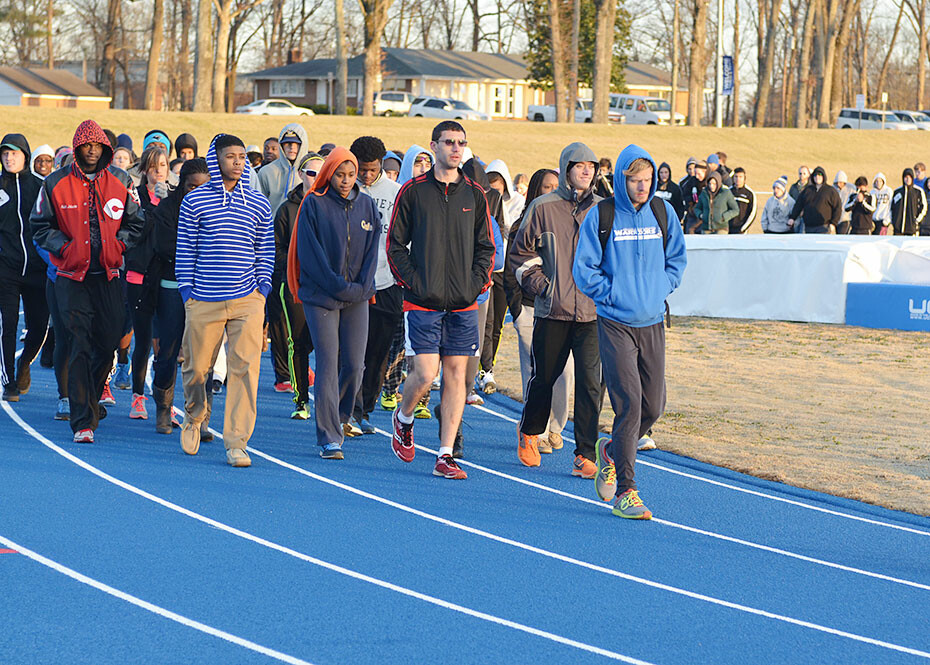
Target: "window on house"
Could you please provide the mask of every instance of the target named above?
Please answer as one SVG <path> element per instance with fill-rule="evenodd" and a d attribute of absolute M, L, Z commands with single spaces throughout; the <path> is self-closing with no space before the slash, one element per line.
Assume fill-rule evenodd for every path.
<path fill-rule="evenodd" d="M 303 98 L 305 95 L 305 80 L 301 79 L 272 79 L 270 89 L 271 96 L 284 97 L 290 97 Z"/>
<path fill-rule="evenodd" d="M 347 83 L 347 97 L 358 97 L 358 93 L 359 83 L 358 79 L 350 79 Z"/>

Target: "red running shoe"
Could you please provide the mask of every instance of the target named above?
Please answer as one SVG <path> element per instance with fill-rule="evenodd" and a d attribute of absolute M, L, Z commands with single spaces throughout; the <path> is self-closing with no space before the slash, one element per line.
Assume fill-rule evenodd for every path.
<path fill-rule="evenodd" d="M 105 384 L 101 396 L 99 400 L 99 404 L 110 406 L 115 405 L 116 401 L 112 393 L 110 388 L 110 384 L 109 379 Z"/>
<path fill-rule="evenodd" d="M 413 423 L 407 425 L 400 422 L 397 417 L 400 407 L 398 406 L 395 410 L 392 417 L 393 427 L 392 448 L 395 455 L 402 461 L 407 463 L 412 462 L 415 456 L 415 451 L 413 435 Z"/>
<path fill-rule="evenodd" d="M 85 429 L 79 431 L 74 434 L 73 439 L 75 443 L 94 443 L 94 432 L 89 429 Z"/>
<path fill-rule="evenodd" d="M 287 381 L 283 382 L 279 382 L 274 385 L 274 390 L 279 393 L 288 393 L 293 392 L 292 384 Z"/>
<path fill-rule="evenodd" d="M 433 475 L 443 477 L 447 479 L 467 479 L 467 474 L 450 455 L 444 455 L 437 458 L 435 467 L 433 471 Z"/>
<path fill-rule="evenodd" d="M 312 368 L 308 368 L 308 385 L 309 387 L 313 387 L 315 382 L 315 373 Z"/>

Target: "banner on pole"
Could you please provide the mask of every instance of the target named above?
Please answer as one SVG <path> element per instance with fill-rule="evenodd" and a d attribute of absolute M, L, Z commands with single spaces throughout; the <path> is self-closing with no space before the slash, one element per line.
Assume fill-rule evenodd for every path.
<path fill-rule="evenodd" d="M 722 66 L 723 80 L 722 95 L 727 96 L 732 95 L 734 90 L 734 73 L 733 60 L 732 56 L 722 55 Z"/>

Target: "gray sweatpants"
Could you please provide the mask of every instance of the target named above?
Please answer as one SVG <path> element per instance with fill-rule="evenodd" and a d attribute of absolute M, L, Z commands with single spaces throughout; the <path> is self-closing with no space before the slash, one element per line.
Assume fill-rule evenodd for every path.
<path fill-rule="evenodd" d="M 617 495 L 636 487 L 634 467 L 639 439 L 648 432 L 664 411 L 666 400 L 665 371 L 665 334 L 662 322 L 647 327 L 635 328 L 599 316 L 597 321 L 599 347 L 604 378 L 610 401 L 615 414 L 611 439 L 611 453 L 617 473 Z"/>
<path fill-rule="evenodd" d="M 343 442 L 342 423 L 348 422 L 352 415 L 356 396 L 362 381 L 368 330 L 368 301 L 363 301 L 339 310 L 332 310 L 304 304 L 304 309 L 315 353 L 314 411 L 318 446 Z"/>

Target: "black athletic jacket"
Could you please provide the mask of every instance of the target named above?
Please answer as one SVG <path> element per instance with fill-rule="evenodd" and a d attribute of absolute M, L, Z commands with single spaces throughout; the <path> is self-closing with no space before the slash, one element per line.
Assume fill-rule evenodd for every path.
<path fill-rule="evenodd" d="M 29 222 L 29 218 L 43 181 L 31 172 L 31 152 L 28 142 L 22 134 L 8 134 L 1 139 L 4 144 L 16 145 L 25 155 L 25 166 L 19 173 L 13 174 L 3 169 L 0 175 L 0 275 L 7 277 L 25 278 L 43 283 L 47 266 L 36 251 Z"/>
<path fill-rule="evenodd" d="M 478 295 L 490 286 L 495 248 L 488 205 L 483 189 L 459 170 L 460 180 L 452 184 L 438 182 L 432 170 L 407 182 L 398 193 L 391 219 L 386 249 L 389 265 L 398 283 L 403 287 L 405 303 L 429 310 L 448 311 L 467 309 L 474 305 Z"/>
<path fill-rule="evenodd" d="M 829 224 L 838 225 L 841 219 L 843 204 L 836 189 L 826 183 L 826 173 L 819 165 L 812 173 L 809 184 L 801 193 L 794 206 L 790 218 L 795 220 L 802 217 L 806 228 L 818 228 Z M 824 179 L 819 191 L 814 184 L 814 175 L 819 173 Z"/>

